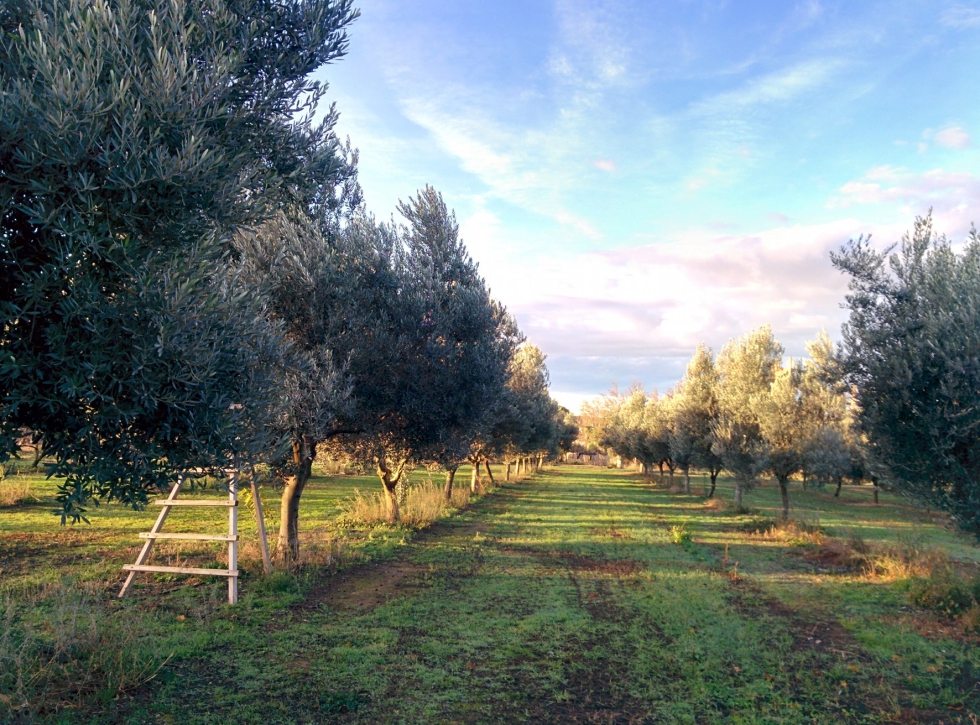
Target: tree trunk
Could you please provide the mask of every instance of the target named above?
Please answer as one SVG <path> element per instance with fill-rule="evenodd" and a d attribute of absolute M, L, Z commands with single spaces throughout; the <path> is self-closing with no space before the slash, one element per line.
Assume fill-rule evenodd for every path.
<path fill-rule="evenodd" d="M 782 501 L 782 517 L 783 521 L 788 521 L 789 506 L 788 483 L 788 479 L 781 477 L 778 480 Z"/>
<path fill-rule="evenodd" d="M 842 477 L 839 476 L 837 480 L 837 485 L 836 490 L 834 496 L 835 498 L 839 498 L 841 492 L 842 484 Z"/>
<path fill-rule="evenodd" d="M 479 462 L 471 462 L 471 492 L 475 494 L 478 490 L 480 482 L 479 473 Z"/>
<path fill-rule="evenodd" d="M 690 470 L 690 466 L 686 466 L 684 469 L 685 485 L 685 494 L 691 495 Z"/>
<path fill-rule="evenodd" d="M 484 460 L 484 466 L 491 485 L 495 485 L 495 481 L 493 477 L 489 460 Z"/>
<path fill-rule="evenodd" d="M 294 474 L 286 478 L 281 500 L 280 530 L 277 548 L 277 556 L 283 560 L 293 560 L 298 556 L 299 550 L 298 525 L 298 515 L 300 500 L 304 489 L 311 475 L 313 456 L 310 451 L 310 444 L 308 440 L 293 440 L 292 445 L 292 454 L 291 458 Z"/>
<path fill-rule="evenodd" d="M 663 461 L 658 462 L 659 472 L 659 481 L 662 486 L 664 483 L 664 465 Z"/>
<path fill-rule="evenodd" d="M 512 462 L 508 461 L 507 460 L 505 470 L 505 482 L 510 482 L 511 478 L 511 472 Z"/>
<path fill-rule="evenodd" d="M 389 482 L 382 479 L 383 491 L 386 508 L 386 522 L 390 525 L 394 525 L 400 517 L 397 492 L 396 491 L 397 484 L 393 484 L 389 485 Z"/>
<path fill-rule="evenodd" d="M 392 471 L 388 466 L 383 453 L 376 458 L 377 474 L 381 481 L 386 505 L 387 523 L 393 526 L 399 519 L 399 502 L 396 490 L 402 476 L 407 461 L 401 462 L 396 471 Z"/>
<path fill-rule="evenodd" d="M 877 478 L 872 478 L 873 490 L 873 500 L 875 505 L 879 505 L 879 491 L 878 482 Z"/>
<path fill-rule="evenodd" d="M 734 505 L 737 509 L 742 507 L 743 493 L 742 487 L 740 483 L 736 482 L 734 494 Z"/>
<path fill-rule="evenodd" d="M 447 467 L 446 476 L 446 481 L 444 489 L 445 498 L 447 502 L 451 502 L 452 498 L 454 480 L 457 468 L 453 466 L 451 467 Z"/>
<path fill-rule="evenodd" d="M 710 488 L 707 498 L 712 498 L 715 492 L 718 473 L 713 470 L 709 470 L 710 476 Z"/>

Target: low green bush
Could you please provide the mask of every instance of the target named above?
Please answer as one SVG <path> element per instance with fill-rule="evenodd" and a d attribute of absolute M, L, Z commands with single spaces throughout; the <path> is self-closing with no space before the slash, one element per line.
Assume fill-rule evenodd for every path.
<path fill-rule="evenodd" d="M 679 526 L 675 525 L 670 527 L 670 533 L 673 543 L 680 545 L 688 544 L 691 540 L 691 534 L 686 529 L 684 524 Z"/>
<path fill-rule="evenodd" d="M 965 612 L 973 606 L 975 599 L 970 586 L 949 567 L 937 567 L 928 576 L 913 578 L 910 583 L 909 598 L 914 605 L 951 617 Z"/>

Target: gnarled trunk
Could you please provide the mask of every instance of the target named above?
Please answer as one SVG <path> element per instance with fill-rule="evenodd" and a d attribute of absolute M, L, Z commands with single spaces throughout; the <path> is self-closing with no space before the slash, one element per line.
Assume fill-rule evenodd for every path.
<path fill-rule="evenodd" d="M 510 482 L 511 478 L 511 474 L 512 462 L 507 461 L 505 467 L 505 482 Z"/>
<path fill-rule="evenodd" d="M 839 498 L 841 492 L 842 484 L 842 477 L 838 476 L 837 479 L 837 485 L 836 490 L 834 496 L 835 498 Z"/>
<path fill-rule="evenodd" d="M 485 460 L 484 463 L 485 470 L 490 481 L 490 485 L 495 485 L 495 481 L 493 477 L 489 460 Z"/>
<path fill-rule="evenodd" d="M 381 481 L 386 507 L 386 522 L 390 525 L 394 525 L 399 519 L 399 498 L 397 492 L 398 485 L 401 480 L 407 461 L 402 461 L 394 471 L 389 467 L 383 452 L 376 457 L 377 473 Z"/>
<path fill-rule="evenodd" d="M 873 501 L 875 505 L 879 505 L 879 492 L 878 481 L 876 477 L 872 477 L 873 491 Z"/>
<path fill-rule="evenodd" d="M 690 471 L 690 466 L 685 466 L 683 470 L 684 470 L 685 485 L 685 494 L 691 494 Z"/>
<path fill-rule="evenodd" d="M 736 482 L 734 494 L 734 499 L 733 503 L 736 508 L 741 508 L 743 499 L 743 491 L 741 483 Z"/>
<path fill-rule="evenodd" d="M 779 477 L 778 480 L 782 502 L 782 521 L 788 521 L 789 506 L 788 483 L 788 478 L 784 477 Z"/>
<path fill-rule="evenodd" d="M 298 521 L 299 505 L 303 491 L 311 475 L 313 461 L 315 454 L 315 444 L 306 438 L 292 441 L 291 460 L 293 475 L 286 477 L 281 502 L 280 530 L 277 547 L 277 556 L 283 560 L 294 560 L 299 554 Z"/>
<path fill-rule="evenodd" d="M 451 502 L 452 498 L 454 480 L 457 468 L 455 465 L 450 467 L 447 467 L 446 480 L 444 491 L 445 498 L 447 502 Z"/>

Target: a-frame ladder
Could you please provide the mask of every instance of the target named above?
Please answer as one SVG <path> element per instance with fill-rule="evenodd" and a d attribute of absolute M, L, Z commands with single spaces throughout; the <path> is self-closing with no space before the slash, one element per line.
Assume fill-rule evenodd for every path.
<path fill-rule="evenodd" d="M 177 480 L 166 499 L 153 501 L 154 505 L 163 507 L 149 533 L 141 533 L 139 537 L 146 540 L 134 564 L 122 566 L 128 575 L 118 595 L 120 599 L 126 594 L 137 572 L 165 572 L 191 575 L 228 577 L 228 600 L 231 605 L 238 602 L 238 492 L 239 473 L 236 469 L 229 475 L 228 500 L 177 499 L 185 480 L 185 474 L 179 474 Z M 222 541 L 228 543 L 228 570 L 202 568 L 147 565 L 154 542 L 159 539 L 176 540 Z M 228 507 L 228 534 L 163 533 L 162 529 L 172 508 L 186 506 Z M 253 474 L 252 479 L 252 491 L 256 498 L 257 516 L 262 520 L 261 507 Z M 264 536 L 264 525 L 260 529 L 263 534 L 261 544 L 264 561 L 268 570 L 268 552 Z"/>

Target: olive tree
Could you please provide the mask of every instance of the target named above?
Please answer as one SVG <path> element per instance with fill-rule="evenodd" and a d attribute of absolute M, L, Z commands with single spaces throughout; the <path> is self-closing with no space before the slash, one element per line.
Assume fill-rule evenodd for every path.
<path fill-rule="evenodd" d="M 684 470 L 686 491 L 690 493 L 689 471 L 691 466 L 698 466 L 708 471 L 710 478 L 709 498 L 714 494 L 717 478 L 721 469 L 721 460 L 712 450 L 712 431 L 717 421 L 719 413 L 717 394 L 718 375 L 711 350 L 702 343 L 696 350 L 674 395 L 670 444 L 672 456 Z"/>
<path fill-rule="evenodd" d="M 65 513 L 75 515 L 91 494 L 141 505 L 150 491 L 165 485 L 176 467 L 228 465 L 251 437 L 276 410 L 268 410 L 258 371 L 286 342 L 239 276 L 229 272 L 233 231 L 260 222 L 285 204 L 311 202 L 339 167 L 331 113 L 322 124 L 312 125 L 308 113 L 322 97 L 322 87 L 308 78 L 314 69 L 345 54 L 347 27 L 356 15 L 349 0 L 92 0 L 23 0 L 0 5 L 0 273 L 0 456 L 13 456 L 20 431 L 28 428 L 67 478 L 60 497 Z"/>
<path fill-rule="evenodd" d="M 342 327 L 334 337 L 334 359 L 345 361 L 351 386 L 352 410 L 350 418 L 337 421 L 343 430 L 332 443 L 358 459 L 373 461 L 382 485 L 389 523 L 398 521 L 399 486 L 411 465 L 438 459 L 446 453 L 446 438 L 468 428 L 469 420 L 492 408 L 506 377 L 514 341 L 499 307 L 493 304 L 484 282 L 458 235 L 458 224 L 439 193 L 429 186 L 398 207 L 408 224 L 404 227 L 378 224 L 363 216 L 345 233 L 350 243 L 360 245 L 359 282 L 348 300 L 348 313 L 336 322 Z"/>
<path fill-rule="evenodd" d="M 868 443 L 868 458 L 884 466 L 895 487 L 903 493 L 946 509 L 964 529 L 980 537 L 980 306 L 980 236 L 974 228 L 959 252 L 944 236 L 934 234 L 931 217 L 918 218 L 911 233 L 904 236 L 900 244 L 878 252 L 866 238 L 858 238 L 831 256 L 836 267 L 851 277 L 845 303 L 850 315 L 843 329 L 842 357 L 846 381 L 854 386 L 861 410 L 861 424 Z"/>
<path fill-rule="evenodd" d="M 289 214 L 281 212 L 261 226 L 241 232 L 236 239 L 242 267 L 255 291 L 267 298 L 269 316 L 280 324 L 294 352 L 280 368 L 278 382 L 283 412 L 271 423 L 289 445 L 281 455 L 274 451 L 268 451 L 268 459 L 283 484 L 278 552 L 282 558 L 296 557 L 299 550 L 299 505 L 304 490 L 310 478 L 318 444 L 335 432 L 337 419 L 349 402 L 350 390 L 342 365 L 334 362 L 332 345 L 333 318 L 344 312 L 340 301 L 348 298 L 352 286 L 360 282 L 359 276 L 350 269 L 345 248 L 336 241 L 341 229 L 321 226 L 312 218 L 300 212 Z"/>
<path fill-rule="evenodd" d="M 788 486 L 790 477 L 799 472 L 803 464 L 803 445 L 806 435 L 803 406 L 800 394 L 800 380 L 802 376 L 802 367 L 791 360 L 788 365 L 778 368 L 768 390 L 754 398 L 753 405 L 758 422 L 761 442 L 759 461 L 777 479 L 782 500 L 782 517 L 784 521 L 789 518 L 789 497 Z"/>
<path fill-rule="evenodd" d="M 757 477 L 765 469 L 766 459 L 756 401 L 767 395 L 780 367 L 783 350 L 772 334 L 771 328 L 767 325 L 725 345 L 718 357 L 718 417 L 712 427 L 712 453 L 718 456 L 735 481 L 734 503 L 741 507 L 744 492 L 752 487 Z"/>

